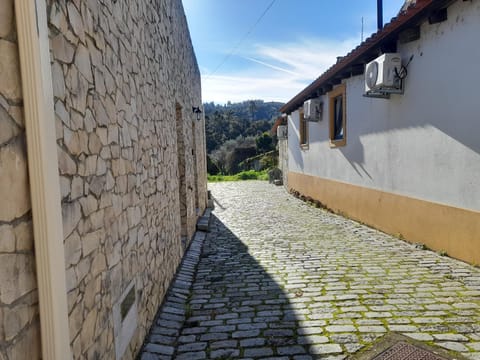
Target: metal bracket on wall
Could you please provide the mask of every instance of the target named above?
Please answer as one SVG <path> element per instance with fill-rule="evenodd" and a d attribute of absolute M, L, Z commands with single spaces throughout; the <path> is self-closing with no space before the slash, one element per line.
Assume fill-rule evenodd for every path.
<path fill-rule="evenodd" d="M 401 78 L 399 88 L 387 88 L 383 89 L 373 90 L 366 91 L 363 95 L 365 97 L 374 98 L 389 99 L 391 94 L 396 94 L 403 95 L 404 93 L 404 82 Z"/>

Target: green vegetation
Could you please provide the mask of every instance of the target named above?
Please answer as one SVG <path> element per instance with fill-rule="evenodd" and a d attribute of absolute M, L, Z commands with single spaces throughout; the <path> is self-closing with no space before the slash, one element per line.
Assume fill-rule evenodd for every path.
<path fill-rule="evenodd" d="M 208 181 L 211 182 L 230 181 L 253 180 L 268 180 L 268 175 L 267 171 L 259 171 L 249 170 L 247 171 L 243 171 L 238 173 L 234 175 L 208 175 Z"/>
<path fill-rule="evenodd" d="M 229 103 L 225 106 L 212 103 L 204 103 L 206 125 L 207 169 L 209 174 L 214 175 L 218 174 L 231 175 L 251 169 L 258 171 L 276 166 L 277 160 L 275 156 L 270 154 L 276 148 L 276 136 L 272 136 L 270 132 L 275 120 L 280 114 L 278 110 L 282 104 L 275 102 L 265 102 L 261 100 L 251 100 L 238 103 Z"/>
<path fill-rule="evenodd" d="M 279 108 L 284 104 L 277 102 L 265 102 L 262 100 L 250 100 L 237 103 L 228 103 L 224 105 L 212 103 L 203 103 L 206 122 L 206 141 L 207 153 L 211 153 L 222 146 L 226 141 L 237 139 L 239 136 L 245 138 L 250 137 L 254 138 L 271 129 L 275 120 L 280 115 Z"/>

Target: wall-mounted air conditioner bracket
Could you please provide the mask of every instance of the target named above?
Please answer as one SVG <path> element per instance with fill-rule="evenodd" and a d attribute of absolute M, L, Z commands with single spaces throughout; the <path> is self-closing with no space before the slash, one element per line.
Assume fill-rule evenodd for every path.
<path fill-rule="evenodd" d="M 404 93 L 404 83 L 403 79 L 399 79 L 399 87 L 397 88 L 388 88 L 378 89 L 366 91 L 363 95 L 365 97 L 374 98 L 389 99 L 391 94 L 396 94 L 403 95 Z"/>

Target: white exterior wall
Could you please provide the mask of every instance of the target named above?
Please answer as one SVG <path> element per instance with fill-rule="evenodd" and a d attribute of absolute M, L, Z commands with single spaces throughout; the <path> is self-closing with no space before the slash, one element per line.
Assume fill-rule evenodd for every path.
<path fill-rule="evenodd" d="M 347 116 L 346 125 L 347 146 L 330 149 L 329 142 L 328 97 L 323 95 L 324 107 L 323 121 L 309 124 L 309 148 L 303 151 L 299 145 L 299 114 L 297 110 L 289 116 L 289 171 L 311 175 L 467 209 L 480 210 L 480 48 L 478 44 L 480 32 L 480 1 L 468 2 L 458 1 L 448 8 L 448 21 L 437 24 L 422 23 L 420 39 L 397 47 L 405 63 L 413 54 L 413 59 L 409 66 L 404 95 L 392 95 L 389 100 L 366 98 L 362 96 L 364 92 L 364 75 L 346 79 Z"/>

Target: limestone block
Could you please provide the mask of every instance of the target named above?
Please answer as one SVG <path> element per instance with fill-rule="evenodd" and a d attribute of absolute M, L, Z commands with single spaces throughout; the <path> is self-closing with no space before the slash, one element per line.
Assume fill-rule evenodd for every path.
<path fill-rule="evenodd" d="M 67 149 L 71 155 L 78 155 L 82 152 L 81 149 L 80 144 L 79 133 L 75 131 L 75 132 L 72 131 L 66 127 L 64 129 L 64 143 Z"/>
<path fill-rule="evenodd" d="M 112 75 L 109 71 L 105 71 L 104 74 L 105 85 L 107 90 L 107 93 L 111 94 L 116 90 L 116 86 L 115 81 Z"/>
<path fill-rule="evenodd" d="M 111 159 L 111 153 L 110 148 L 106 147 L 103 147 L 100 153 L 100 157 L 105 160 Z"/>
<path fill-rule="evenodd" d="M 55 126 L 56 140 L 62 140 L 64 135 L 63 129 L 64 130 L 63 124 L 60 119 L 56 116 L 55 117 Z"/>
<path fill-rule="evenodd" d="M 28 304 L 21 303 L 12 308 L 6 307 L 4 309 L 3 324 L 5 331 L 5 340 L 8 341 L 12 340 L 15 337 L 31 322 L 33 318 L 36 314 L 36 307 Z"/>
<path fill-rule="evenodd" d="M 106 178 L 105 174 L 100 176 L 93 176 L 89 184 L 89 188 L 92 193 L 98 198 L 104 190 L 106 182 Z"/>
<path fill-rule="evenodd" d="M 54 37 L 51 42 L 51 49 L 53 53 L 54 58 L 60 62 L 68 64 L 72 63 L 74 57 L 75 51 L 75 46 L 68 41 L 60 32 L 59 34 Z"/>
<path fill-rule="evenodd" d="M 117 124 L 117 109 L 115 105 L 115 103 L 110 96 L 106 96 L 104 101 L 104 105 L 108 116 L 109 122 L 111 124 Z"/>
<path fill-rule="evenodd" d="M 27 161 L 24 149 L 24 143 L 16 141 L 6 146 L 0 147 L 0 185 L 0 198 L 2 202 L 0 209 L 0 221 L 9 222 L 25 214 L 30 208 L 30 199 L 28 178 Z"/>
<path fill-rule="evenodd" d="M 17 44 L 0 39 L 0 94 L 4 95 L 7 98 L 12 100 L 19 101 L 22 97 L 21 79 L 20 74 L 18 51 Z"/>
<path fill-rule="evenodd" d="M 13 9 L 13 0 L 6 0 L 4 1 L 3 1 L 0 7 L 0 37 L 6 37 L 10 32 L 12 28 L 12 23 L 14 18 Z"/>
<path fill-rule="evenodd" d="M 101 293 L 101 287 L 102 283 L 101 280 L 101 276 L 97 276 L 97 277 L 87 283 L 85 288 L 84 295 L 84 304 L 86 309 L 89 310 L 93 309 L 96 304 L 95 297 Z"/>
<path fill-rule="evenodd" d="M 113 245 L 112 249 L 106 253 L 107 257 L 107 262 L 109 270 L 110 269 L 119 263 L 121 259 L 122 253 L 121 254 L 122 246 L 122 245 L 120 241 L 116 241 Z"/>
<path fill-rule="evenodd" d="M 2 290 L 0 293 L 0 301 L 6 304 L 10 304 L 18 299 L 22 296 L 36 289 L 35 264 L 33 255 L 29 254 L 0 254 L 0 282 L 2 285 Z"/>
<path fill-rule="evenodd" d="M 99 208 L 104 208 L 112 206 L 112 194 L 109 192 L 105 192 L 101 194 L 100 205 L 99 203 Z"/>
<path fill-rule="evenodd" d="M 71 127 L 70 122 L 70 115 L 67 111 L 63 102 L 58 100 L 58 101 L 55 102 L 55 113 L 58 118 L 62 121 L 62 123 L 68 127 Z"/>
<path fill-rule="evenodd" d="M 60 174 L 65 175 L 75 175 L 77 172 L 77 166 L 75 162 L 66 151 L 65 151 L 59 146 L 58 145 L 57 149 L 59 165 L 59 170 Z"/>
<path fill-rule="evenodd" d="M 77 284 L 77 279 L 74 267 L 69 267 L 66 271 L 66 289 L 67 293 L 76 288 L 78 283 Z"/>
<path fill-rule="evenodd" d="M 141 213 L 140 208 L 136 207 L 131 207 L 127 209 L 127 213 L 128 223 L 130 228 L 137 226 L 140 223 L 141 219 Z"/>
<path fill-rule="evenodd" d="M 96 175 L 99 176 L 106 174 L 107 168 L 107 164 L 105 160 L 100 157 L 98 157 L 97 162 L 97 168 Z"/>
<path fill-rule="evenodd" d="M 49 19 L 49 23 L 54 26 L 57 30 L 62 31 L 60 32 L 65 31 L 68 27 L 66 17 L 61 8 L 59 4 L 54 2 L 51 7 L 51 9 Z"/>
<path fill-rule="evenodd" d="M 68 14 L 69 20 L 74 32 L 79 38 L 82 42 L 85 42 L 85 36 L 82 17 L 81 17 L 80 13 L 73 2 L 68 2 L 67 4 Z"/>
<path fill-rule="evenodd" d="M 120 176 L 119 175 L 116 179 L 116 192 L 123 194 L 127 192 L 127 177 L 124 175 Z"/>
<path fill-rule="evenodd" d="M 70 193 L 71 186 L 71 182 L 70 178 L 64 176 L 60 176 L 60 191 L 61 197 L 62 199 L 68 197 Z"/>
<path fill-rule="evenodd" d="M 12 226 L 8 224 L 3 224 L 5 225 L 0 225 L 0 253 L 13 253 L 15 250 L 15 235 L 13 226 Z"/>
<path fill-rule="evenodd" d="M 103 209 L 101 209 L 97 211 L 90 216 L 89 219 L 91 223 L 91 230 L 96 230 L 104 227 L 105 225 L 104 221 L 105 219 L 105 213 Z"/>
<path fill-rule="evenodd" d="M 118 126 L 114 125 L 109 125 L 108 128 L 108 143 L 111 144 L 119 144 L 119 135 Z"/>
<path fill-rule="evenodd" d="M 83 197 L 79 199 L 80 205 L 81 203 L 82 211 L 84 216 L 87 217 L 98 209 L 98 202 L 96 198 L 92 195 L 88 195 L 87 197 Z"/>
<path fill-rule="evenodd" d="M 82 177 L 78 176 L 74 176 L 72 179 L 71 185 L 70 200 L 74 200 L 84 195 L 84 182 Z"/>
<path fill-rule="evenodd" d="M 90 272 L 92 261 L 91 257 L 83 257 L 78 264 L 75 269 L 75 271 L 78 283 L 80 283 Z"/>
<path fill-rule="evenodd" d="M 24 127 L 24 121 L 23 110 L 23 106 L 13 106 L 13 105 L 9 107 L 8 112 L 9 114 L 18 126 L 23 129 Z"/>
<path fill-rule="evenodd" d="M 77 48 L 75 59 L 75 67 L 76 65 L 78 71 L 83 75 L 88 82 L 93 83 L 93 76 L 92 72 L 89 52 L 87 48 L 83 45 L 81 43 Z"/>
<path fill-rule="evenodd" d="M 90 55 L 92 63 L 93 66 L 98 70 L 99 70 L 104 67 L 103 62 L 103 55 L 101 51 L 96 47 L 95 42 L 90 39 L 87 39 L 87 45 Z"/>
<path fill-rule="evenodd" d="M 74 265 L 78 264 L 82 254 L 82 241 L 80 237 L 76 231 L 69 236 L 65 239 L 64 244 L 64 251 L 65 261 L 67 266 Z"/>
<path fill-rule="evenodd" d="M 102 253 L 97 253 L 92 263 L 91 269 L 91 273 L 93 277 L 95 277 L 102 272 L 106 270 L 106 259 L 104 254 Z"/>
<path fill-rule="evenodd" d="M 109 170 L 107 170 L 106 177 L 105 191 L 109 191 L 113 189 L 115 185 L 115 180 L 113 176 L 111 171 Z"/>
<path fill-rule="evenodd" d="M 31 220 L 23 221 L 17 224 L 14 229 L 16 242 L 16 251 L 19 252 L 32 251 L 34 247 L 33 228 Z"/>
<path fill-rule="evenodd" d="M 94 99 L 94 105 L 95 117 L 96 121 L 99 126 L 107 126 L 109 122 L 108 116 L 105 108 L 101 100 L 99 99 Z"/>
<path fill-rule="evenodd" d="M 96 129 L 96 133 L 103 146 L 107 145 L 108 144 L 107 129 L 102 127 L 97 127 Z"/>
<path fill-rule="evenodd" d="M 97 318 L 97 310 L 95 309 L 89 312 L 86 317 L 82 325 L 82 328 L 80 333 L 80 337 L 81 345 L 82 349 L 88 349 L 94 342 L 95 327 Z"/>
<path fill-rule="evenodd" d="M 104 96 L 106 95 L 105 79 L 104 78 L 103 72 L 96 68 L 94 71 L 95 85 L 95 89 L 99 95 Z"/>
<path fill-rule="evenodd" d="M 89 8 L 90 4 L 87 5 L 85 2 L 81 2 L 81 12 L 83 20 L 85 32 L 92 36 L 96 33 L 96 30 L 94 26 L 94 18 L 91 13 Z M 94 7 L 96 7 L 98 3 L 94 2 Z M 92 1 L 88 2 L 92 4 Z M 96 11 L 94 15 L 97 15 Z"/>
<path fill-rule="evenodd" d="M 64 238 L 70 235 L 77 226 L 82 216 L 81 211 L 81 207 L 78 201 L 73 202 L 66 202 L 62 204 L 62 208 L 63 230 Z"/>
<path fill-rule="evenodd" d="M 98 250 L 100 246 L 100 243 L 103 239 L 105 235 L 105 230 L 101 229 L 94 232 L 89 233 L 84 235 L 82 241 L 83 256 L 87 256 L 96 250 Z"/>
<path fill-rule="evenodd" d="M 89 150 L 91 154 L 99 154 L 103 146 L 100 138 L 97 133 L 93 132 L 89 134 L 88 147 Z"/>
<path fill-rule="evenodd" d="M 73 308 L 69 315 L 69 330 L 70 336 L 71 338 L 75 338 L 81 330 L 84 318 L 83 316 L 84 310 L 84 303 L 82 302 L 78 302 Z"/>
<path fill-rule="evenodd" d="M 65 99 L 66 90 L 65 87 L 65 80 L 61 64 L 57 62 L 54 62 L 51 67 L 52 71 L 52 79 L 53 93 L 56 98 L 63 100 Z"/>
<path fill-rule="evenodd" d="M 88 145 L 89 137 L 87 132 L 83 130 L 79 130 L 78 133 L 81 152 L 86 154 L 89 152 L 88 149 Z"/>
<path fill-rule="evenodd" d="M 0 105 L 0 145 L 9 141 L 14 137 L 20 134 L 20 129 L 16 123 L 12 120 L 8 112 Z"/>
<path fill-rule="evenodd" d="M 11 346 L 7 348 L 7 359 L 41 359 L 40 334 L 40 327 L 38 323 L 39 322 L 35 322 L 29 326 L 26 331 L 24 331 L 14 343 L 13 341 Z"/>
<path fill-rule="evenodd" d="M 70 96 L 70 104 L 72 107 L 83 115 L 85 113 L 86 107 L 88 88 L 88 81 L 84 77 L 80 75 L 76 67 L 75 66 L 71 66 L 67 74 L 66 79 L 66 86 L 69 92 Z"/>
<path fill-rule="evenodd" d="M 86 109 L 85 115 L 84 118 L 84 126 L 87 133 L 90 133 L 94 131 L 96 126 L 96 123 L 92 113 L 90 109 Z"/>
<path fill-rule="evenodd" d="M 91 155 L 86 158 L 85 165 L 85 175 L 88 176 L 94 175 L 96 172 L 97 160 L 98 156 L 96 155 Z"/>
<path fill-rule="evenodd" d="M 76 130 L 83 129 L 84 121 L 84 116 L 81 114 L 75 111 L 71 111 L 71 129 L 75 131 Z"/>

